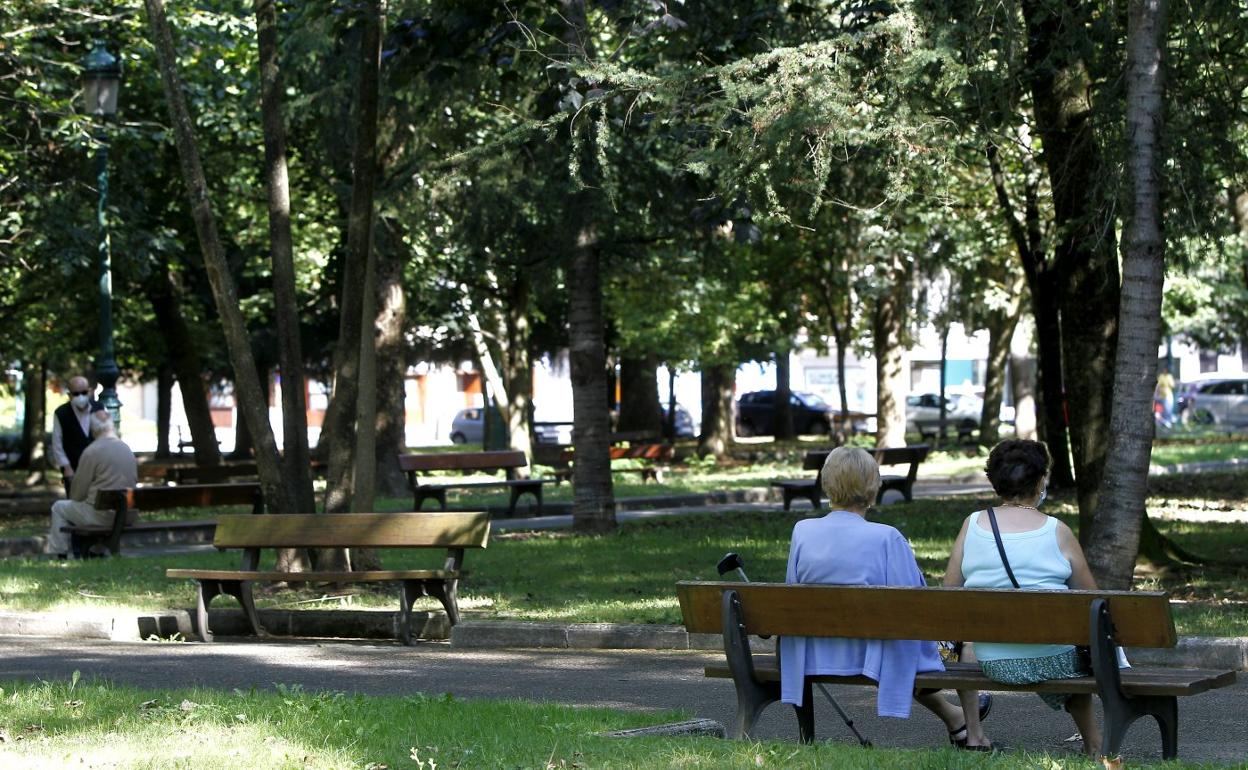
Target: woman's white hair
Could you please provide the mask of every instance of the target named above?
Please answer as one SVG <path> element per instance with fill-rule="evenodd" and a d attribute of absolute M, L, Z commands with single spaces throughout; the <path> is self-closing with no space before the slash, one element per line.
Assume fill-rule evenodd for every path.
<path fill-rule="evenodd" d="M 859 447 L 837 447 L 831 451 L 825 461 L 820 474 L 822 488 L 832 507 L 859 510 L 865 510 L 874 504 L 881 484 L 879 469 L 872 455 Z"/>

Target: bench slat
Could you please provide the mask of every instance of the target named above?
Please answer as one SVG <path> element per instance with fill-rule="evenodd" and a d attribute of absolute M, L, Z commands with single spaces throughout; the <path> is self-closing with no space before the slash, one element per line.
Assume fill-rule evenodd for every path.
<path fill-rule="evenodd" d="M 401 471 L 408 472 L 447 470 L 494 470 L 512 468 L 521 468 L 527 466 L 527 459 L 524 452 L 508 450 L 494 451 L 440 453 L 436 454 L 398 454 Z"/>
<path fill-rule="evenodd" d="M 676 585 L 685 626 L 690 633 L 722 633 L 722 592 L 729 588 L 741 594 L 746 632 L 750 634 L 889 639 L 961 639 L 971 641 L 1066 644 L 1088 644 L 1091 601 L 1095 598 L 1108 597 L 1117 643 L 1128 646 L 1173 647 L 1178 643 L 1165 592 L 1053 591 L 951 588 L 919 588 L 702 582 L 686 581 Z"/>
<path fill-rule="evenodd" d="M 258 483 L 234 483 L 230 484 L 208 484 L 182 485 L 174 487 L 141 487 L 129 489 L 119 489 L 101 490 L 97 495 L 95 508 L 114 508 L 119 499 L 124 499 L 127 508 L 145 511 L 186 507 L 208 507 L 222 505 L 251 505 L 263 491 Z"/>
<path fill-rule="evenodd" d="M 1235 672 L 1197 669 L 1123 669 L 1120 673 L 1124 693 L 1129 695 L 1142 696 L 1188 696 L 1233 684 L 1236 678 Z M 946 672 L 927 672 L 916 675 L 915 688 L 958 689 L 975 689 L 991 691 L 1085 693 L 1096 694 L 1098 690 L 1095 679 L 1089 676 L 1072 679 L 1054 680 L 1024 685 L 1008 685 L 989 680 L 975 664 L 952 664 Z M 875 686 L 876 681 L 861 675 L 851 676 L 813 675 L 808 677 L 811 681 L 833 684 Z M 780 670 L 774 666 L 760 665 L 759 657 L 755 657 L 755 676 L 758 681 L 780 682 Z M 727 665 L 705 667 L 705 676 L 711 678 L 733 678 Z"/>
<path fill-rule="evenodd" d="M 286 582 L 371 582 L 413 579 L 454 579 L 463 577 L 468 573 L 444 570 L 389 570 L 346 572 L 306 572 L 185 569 L 166 569 L 167 578 L 177 578 L 219 580 L 244 580 Z"/>
<path fill-rule="evenodd" d="M 546 478 L 530 478 L 526 479 L 506 480 L 497 479 L 493 480 L 478 480 L 464 481 L 446 480 L 444 484 L 439 481 L 432 483 L 421 482 L 417 485 L 421 489 L 454 489 L 480 487 L 538 487 L 546 483 L 552 483 L 556 479 Z"/>
<path fill-rule="evenodd" d="M 322 547 L 401 547 L 484 548 L 488 539 L 490 524 L 488 512 L 426 512 L 420 513 L 284 514 L 254 515 L 224 515 L 219 517 L 213 545 L 219 548 Z"/>

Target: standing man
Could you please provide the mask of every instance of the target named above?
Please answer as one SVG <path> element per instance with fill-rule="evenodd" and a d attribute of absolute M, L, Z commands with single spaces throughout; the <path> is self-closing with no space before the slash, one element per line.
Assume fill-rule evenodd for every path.
<path fill-rule="evenodd" d="M 137 482 L 137 461 L 133 452 L 116 434 L 111 415 L 101 406 L 89 415 L 89 426 L 93 441 L 80 455 L 78 472 L 74 475 L 69 499 L 56 501 L 51 508 L 51 522 L 47 550 L 57 558 L 64 558 L 70 553 L 70 536 L 60 530 L 66 524 L 106 526 L 111 525 L 112 510 L 98 511 L 93 506 L 98 492 L 104 489 L 133 488 Z"/>
<path fill-rule="evenodd" d="M 95 409 L 102 408 L 99 402 L 92 399 L 92 390 L 87 379 L 81 376 L 74 376 L 69 381 L 70 400 L 55 410 L 52 440 L 52 455 L 62 474 L 66 495 L 69 496 L 73 477 L 78 468 L 80 456 L 93 440 L 88 426 L 91 415 Z"/>

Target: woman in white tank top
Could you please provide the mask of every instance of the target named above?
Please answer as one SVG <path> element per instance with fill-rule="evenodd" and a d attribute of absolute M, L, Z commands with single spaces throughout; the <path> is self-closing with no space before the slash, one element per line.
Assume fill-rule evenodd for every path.
<path fill-rule="evenodd" d="M 1002 504 L 993 508 L 1010 568 L 1020 589 L 1093 589 L 1097 587 L 1078 542 L 1069 526 L 1037 510 L 1045 496 L 1051 460 L 1045 444 L 1027 440 L 1006 440 L 997 445 L 990 454 L 985 471 Z M 983 671 L 992 680 L 1009 684 L 1029 684 L 1047 680 L 1078 677 L 1087 675 L 1072 645 L 1030 645 L 975 642 L 972 646 Z M 964 522 L 953 547 L 944 581 L 944 585 L 989 588 L 1013 588 L 985 510 L 971 514 Z M 1039 695 L 1053 708 L 1069 711 L 1084 739 L 1084 752 L 1092 756 L 1100 755 L 1101 738 L 1090 695 L 1044 694 Z"/>

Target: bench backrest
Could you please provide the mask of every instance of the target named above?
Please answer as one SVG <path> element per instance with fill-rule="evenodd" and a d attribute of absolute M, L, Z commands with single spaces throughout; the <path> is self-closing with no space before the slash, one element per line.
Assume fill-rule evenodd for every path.
<path fill-rule="evenodd" d="M 536 444 L 532 448 L 534 462 L 546 465 L 563 465 L 572 461 L 573 455 L 571 448 L 563 445 Z"/>
<path fill-rule="evenodd" d="M 1178 641 L 1165 592 L 1146 592 L 884 587 L 703 582 L 688 581 L 676 584 L 684 623 L 690 633 L 722 633 L 723 592 L 730 588 L 740 596 L 746 634 L 891 639 L 965 640 L 1049 644 L 1087 644 L 1090 637 L 1090 610 L 1093 599 L 1108 598 L 1117 644 L 1144 647 L 1174 647 Z"/>
<path fill-rule="evenodd" d="M 907 463 L 911 464 L 911 475 L 917 473 L 917 464 L 923 462 L 930 450 L 930 446 L 925 444 L 918 444 L 899 447 L 881 448 L 870 450 L 879 466 L 894 465 Z M 803 465 L 803 470 L 809 470 L 820 471 L 831 450 L 813 450 L 805 454 Z"/>
<path fill-rule="evenodd" d="M 170 481 L 180 484 L 217 484 L 240 478 L 257 478 L 259 474 L 257 465 L 254 461 L 253 462 L 228 463 L 212 466 L 171 466 L 166 470 L 165 477 Z M 323 475 L 326 467 L 325 463 L 318 461 L 311 461 L 311 470 L 314 475 Z"/>
<path fill-rule="evenodd" d="M 413 472 L 447 470 L 494 470 L 526 467 L 528 463 L 524 452 L 516 450 L 501 450 L 497 451 L 433 453 L 427 454 L 402 454 L 398 456 L 400 467 L 404 472 Z"/>
<path fill-rule="evenodd" d="M 636 444 L 625 447 L 610 446 L 610 459 L 614 460 L 619 459 L 669 460 L 674 457 L 674 447 L 670 445 L 653 443 L 649 444 Z"/>
<path fill-rule="evenodd" d="M 255 483 L 184 485 L 173 487 L 146 487 L 104 490 L 98 491 L 95 506 L 98 510 L 106 508 L 116 510 L 122 504 L 126 509 L 145 511 L 187 507 L 206 507 L 236 505 L 262 505 L 263 498 L 261 486 Z"/>
<path fill-rule="evenodd" d="M 258 516 L 242 515 L 225 515 L 218 517 L 213 544 L 218 548 L 397 547 L 485 548 L 488 540 L 490 520 L 488 512 L 428 512 L 421 513 L 279 514 Z"/>

